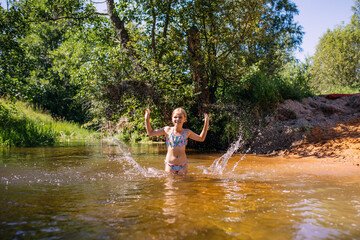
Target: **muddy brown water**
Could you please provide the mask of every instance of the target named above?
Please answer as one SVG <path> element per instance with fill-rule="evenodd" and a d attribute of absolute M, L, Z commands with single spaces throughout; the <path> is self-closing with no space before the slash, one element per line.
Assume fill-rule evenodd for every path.
<path fill-rule="evenodd" d="M 207 171 L 211 164 L 222 154 L 204 153 L 188 150 L 189 166 L 189 174 L 184 177 L 167 175 L 163 172 L 166 150 L 164 145 L 139 144 L 121 148 L 116 144 L 101 144 L 82 142 L 43 148 L 22 148 L 0 149 L 0 239 L 7 239 L 262 239 L 360 239 L 360 168 L 356 167 L 309 160 L 274 158 L 252 155 L 247 155 L 239 162 L 243 155 L 235 154 L 230 158 L 222 174 L 214 174 Z M 232 169 L 238 161 L 237 168 Z"/>

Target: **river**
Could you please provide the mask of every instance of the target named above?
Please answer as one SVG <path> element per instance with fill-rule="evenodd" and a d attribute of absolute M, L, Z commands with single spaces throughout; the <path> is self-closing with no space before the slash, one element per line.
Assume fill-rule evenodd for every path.
<path fill-rule="evenodd" d="M 189 174 L 185 176 L 169 176 L 163 172 L 166 150 L 163 144 L 139 144 L 127 146 L 123 144 L 77 142 L 79 143 L 63 143 L 56 147 L 36 148 L 0 148 L 0 239 L 207 239 L 360 239 L 360 167 L 310 160 L 275 158 L 252 155 L 234 154 L 227 162 L 220 174 L 208 170 L 221 154 L 188 151 L 189 164 Z"/>

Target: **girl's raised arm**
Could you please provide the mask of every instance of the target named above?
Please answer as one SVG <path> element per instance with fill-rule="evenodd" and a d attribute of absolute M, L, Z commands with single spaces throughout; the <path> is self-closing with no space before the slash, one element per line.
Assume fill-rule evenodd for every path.
<path fill-rule="evenodd" d="M 150 136 L 158 136 L 165 135 L 165 131 L 164 128 L 159 129 L 157 130 L 153 130 L 150 124 L 150 110 L 148 107 L 145 113 L 145 125 L 147 133 Z"/>
<path fill-rule="evenodd" d="M 191 139 L 196 141 L 203 142 L 205 139 L 207 134 L 209 123 L 209 119 L 208 114 L 205 113 L 204 115 L 205 117 L 204 126 L 200 135 L 197 134 L 190 130 L 190 132 L 188 136 Z"/>

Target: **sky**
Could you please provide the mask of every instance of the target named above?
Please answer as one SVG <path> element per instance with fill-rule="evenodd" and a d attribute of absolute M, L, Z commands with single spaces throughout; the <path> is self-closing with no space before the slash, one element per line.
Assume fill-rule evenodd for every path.
<path fill-rule="evenodd" d="M 294 1 L 297 6 L 300 14 L 295 16 L 295 22 L 302 26 L 305 33 L 303 37 L 303 41 L 301 47 L 304 51 L 296 53 L 297 58 L 303 61 L 306 57 L 313 56 L 317 45 L 321 36 L 326 33 L 328 29 L 334 29 L 337 25 L 346 24 L 350 23 L 351 17 L 353 13 L 351 9 L 354 3 L 354 0 L 296 0 Z"/>
<path fill-rule="evenodd" d="M 343 24 L 349 24 L 352 14 L 351 8 L 354 3 L 354 0 L 293 0 L 297 6 L 300 14 L 295 16 L 295 22 L 302 26 L 305 33 L 303 37 L 303 42 L 301 48 L 304 50 L 300 52 L 296 52 L 296 57 L 303 61 L 307 57 L 313 56 L 317 45 L 321 36 L 329 29 L 334 29 L 338 25 Z M 1 6 L 6 8 L 6 0 L 0 0 Z"/>

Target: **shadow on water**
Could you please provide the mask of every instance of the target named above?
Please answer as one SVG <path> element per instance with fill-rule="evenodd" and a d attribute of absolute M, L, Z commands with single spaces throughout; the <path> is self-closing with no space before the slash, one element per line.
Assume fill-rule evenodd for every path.
<path fill-rule="evenodd" d="M 264 239 L 359 239 L 360 205 L 360 168 L 324 163 L 312 160 L 300 160 L 240 154 L 235 153 L 241 142 L 241 135 L 225 155 L 199 153 L 195 151 L 189 151 L 189 174 L 185 176 L 169 176 L 163 172 L 166 149 L 163 145 L 151 145 L 147 144 L 127 145 L 117 141 L 110 140 L 105 143 L 71 144 L 49 148 L 6 149 L 0 151 L 0 239 L 7 239 Z"/>

